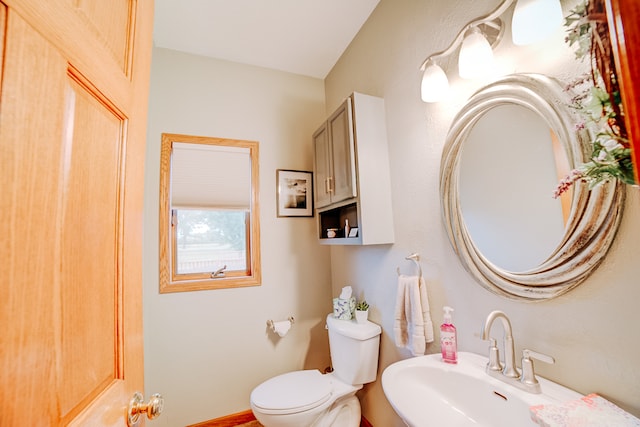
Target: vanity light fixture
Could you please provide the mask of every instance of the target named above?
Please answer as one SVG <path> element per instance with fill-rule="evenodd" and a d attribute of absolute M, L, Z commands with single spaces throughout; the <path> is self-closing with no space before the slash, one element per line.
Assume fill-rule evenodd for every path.
<path fill-rule="evenodd" d="M 473 26 L 468 31 L 462 42 L 458 60 L 459 74 L 461 78 L 470 79 L 483 77 L 490 73 L 493 66 L 493 53 L 491 45 L 478 26 Z"/>
<path fill-rule="evenodd" d="M 436 62 L 432 60 L 426 67 L 423 74 L 421 89 L 421 97 L 424 102 L 437 102 L 443 99 L 448 92 L 449 88 L 449 83 L 446 75 L 442 68 L 436 64 Z"/>
<path fill-rule="evenodd" d="M 433 54 L 426 58 L 420 66 L 420 70 L 424 72 L 421 85 L 421 97 L 424 102 L 437 102 L 444 97 L 448 88 L 448 81 L 444 72 L 441 67 L 437 65 L 435 60 L 448 56 L 461 45 L 459 61 L 459 73 L 462 78 L 473 78 L 483 76 L 492 63 L 492 48 L 498 44 L 504 31 L 504 25 L 500 17 L 515 3 L 511 27 L 513 43 L 517 45 L 531 44 L 544 39 L 561 26 L 563 17 L 559 0 L 504 0 L 496 9 L 487 15 L 476 19 L 465 25 L 447 49 Z"/>
<path fill-rule="evenodd" d="M 515 7 L 512 20 L 512 39 L 514 44 L 519 45 L 528 45 L 543 40 L 561 26 L 563 19 L 561 6 L 559 0 L 518 0 Z"/>

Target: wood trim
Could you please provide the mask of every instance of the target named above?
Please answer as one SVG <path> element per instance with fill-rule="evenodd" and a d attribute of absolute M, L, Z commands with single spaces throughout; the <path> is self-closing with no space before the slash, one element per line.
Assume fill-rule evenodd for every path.
<path fill-rule="evenodd" d="M 188 427 L 233 427 L 256 420 L 256 419 L 251 410 L 245 410 L 247 411 L 240 412 L 211 420 L 200 423 L 187 426 Z"/>
<path fill-rule="evenodd" d="M 4 59 L 5 35 L 7 28 L 7 8 L 4 3 L 0 2 L 0 96 L 2 91 L 2 87 L 4 66 L 3 67 Z"/>
<path fill-rule="evenodd" d="M 640 107 L 639 103 L 640 91 L 638 84 L 640 80 L 640 2 L 636 0 L 607 0 L 606 4 L 609 28 L 619 82 L 625 113 L 626 127 L 632 151 L 636 181 L 640 180 Z"/>
<path fill-rule="evenodd" d="M 360 427 L 373 427 L 373 426 L 364 416 L 361 418 L 361 422 Z"/>
<path fill-rule="evenodd" d="M 233 427 L 256 420 L 256 419 L 251 410 L 244 411 L 211 420 L 187 426 L 185 427 Z M 361 419 L 360 427 L 374 427 L 364 416 Z"/>

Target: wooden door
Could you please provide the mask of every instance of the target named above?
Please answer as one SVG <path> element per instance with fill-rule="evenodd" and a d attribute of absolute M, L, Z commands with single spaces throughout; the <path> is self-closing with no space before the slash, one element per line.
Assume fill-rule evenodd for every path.
<path fill-rule="evenodd" d="M 0 426 L 126 426 L 126 409 L 134 391 L 143 389 L 143 361 L 141 256 L 144 147 L 153 15 L 153 0 L 5 0 L 0 5 L 1 72 L 0 77 L 0 199 L 2 215 L 0 255 L 3 265 L 0 271 Z"/>

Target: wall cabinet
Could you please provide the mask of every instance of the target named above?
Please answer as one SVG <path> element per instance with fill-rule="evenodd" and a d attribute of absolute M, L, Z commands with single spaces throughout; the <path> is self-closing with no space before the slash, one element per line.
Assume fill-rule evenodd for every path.
<path fill-rule="evenodd" d="M 393 219 L 391 201 L 391 193 L 384 100 L 380 98 L 353 92 L 340 106 L 319 128 L 313 135 L 315 155 L 314 167 L 315 181 L 315 203 L 318 228 L 318 238 L 322 244 L 348 245 L 390 244 L 394 242 Z M 347 221 L 353 231 L 350 236 L 345 233 L 345 225 Z M 332 238 L 327 237 L 330 229 L 337 235 Z"/>

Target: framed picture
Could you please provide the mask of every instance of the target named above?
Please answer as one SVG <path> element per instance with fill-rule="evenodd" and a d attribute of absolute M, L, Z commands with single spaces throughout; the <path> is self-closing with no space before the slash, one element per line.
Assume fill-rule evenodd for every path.
<path fill-rule="evenodd" d="M 291 170 L 277 169 L 276 174 L 277 217 L 313 217 L 313 191 L 312 172 Z"/>
<path fill-rule="evenodd" d="M 358 228 L 356 227 L 352 227 L 354 228 L 351 228 L 347 237 L 351 238 L 352 237 L 358 237 Z"/>

